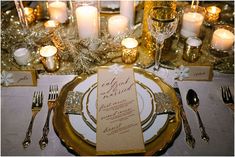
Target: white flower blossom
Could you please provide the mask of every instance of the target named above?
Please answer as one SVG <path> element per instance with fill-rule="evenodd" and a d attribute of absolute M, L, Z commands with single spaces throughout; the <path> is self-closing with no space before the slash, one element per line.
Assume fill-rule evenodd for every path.
<path fill-rule="evenodd" d="M 13 75 L 14 74 L 4 71 L 2 71 L 1 76 L 1 84 L 5 84 L 3 85 L 8 86 L 9 84 L 14 82 Z"/>
<path fill-rule="evenodd" d="M 186 79 L 189 75 L 189 68 L 185 67 L 182 65 L 178 68 L 177 67 L 175 74 L 176 72 L 176 77 L 175 78 L 180 80 L 181 82 L 185 77 Z"/>
<path fill-rule="evenodd" d="M 121 72 L 123 71 L 123 65 L 113 64 L 114 65 L 110 66 L 108 71 L 116 75 L 117 75 Z"/>

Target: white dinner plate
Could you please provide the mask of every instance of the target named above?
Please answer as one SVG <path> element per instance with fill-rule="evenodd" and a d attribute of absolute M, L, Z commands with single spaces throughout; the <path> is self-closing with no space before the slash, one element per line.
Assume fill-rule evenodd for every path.
<path fill-rule="evenodd" d="M 156 138 L 164 128 L 168 122 L 168 115 L 166 114 L 160 115 L 156 115 L 157 111 L 156 103 L 154 97 L 154 93 L 162 92 L 161 88 L 157 84 L 157 83 L 150 79 L 145 77 L 144 75 L 139 73 L 135 73 L 136 86 L 137 92 L 139 110 L 145 144 L 150 142 Z M 89 77 L 85 80 L 76 86 L 73 91 L 83 92 L 84 94 L 82 101 L 82 115 L 77 115 L 69 114 L 69 120 L 72 126 L 77 133 L 81 137 L 89 143 L 95 146 L 96 142 L 96 134 L 95 130 L 96 126 L 96 108 L 97 86 L 97 73 Z"/>

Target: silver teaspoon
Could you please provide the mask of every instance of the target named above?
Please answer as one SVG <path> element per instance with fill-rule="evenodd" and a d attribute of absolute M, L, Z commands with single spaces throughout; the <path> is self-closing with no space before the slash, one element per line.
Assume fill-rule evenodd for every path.
<path fill-rule="evenodd" d="M 196 112 L 199 123 L 199 127 L 201 132 L 201 138 L 206 141 L 208 142 L 209 141 L 209 137 L 206 132 L 205 129 L 204 125 L 203 124 L 198 111 L 199 103 L 199 99 L 196 92 L 194 90 L 190 89 L 188 92 L 186 97 L 188 105 Z"/>

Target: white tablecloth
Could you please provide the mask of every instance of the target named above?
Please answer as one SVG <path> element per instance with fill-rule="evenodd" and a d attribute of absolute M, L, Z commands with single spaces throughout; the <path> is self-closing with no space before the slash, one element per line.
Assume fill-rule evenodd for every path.
<path fill-rule="evenodd" d="M 41 150 L 38 143 L 42 135 L 42 131 L 47 115 L 47 102 L 49 85 L 54 84 L 58 84 L 60 89 L 75 77 L 74 75 L 65 75 L 61 76 L 55 75 L 52 76 L 40 75 L 37 87 L 1 87 L 1 155 L 9 155 L 13 156 L 22 155 L 29 155 L 33 156 L 37 155 L 44 156 L 46 155 L 55 156 L 59 155 L 66 156 L 74 155 L 67 150 L 65 146 L 61 144 L 60 140 L 53 129 L 52 122 L 52 115 L 50 122 L 49 142 L 47 146 L 44 150 Z M 181 131 L 172 144 L 163 154 L 169 156 L 173 155 L 180 156 L 185 155 L 189 156 L 194 155 L 200 156 L 213 155 L 234 155 L 234 113 L 224 105 L 222 100 L 220 87 L 223 85 L 229 85 L 231 90 L 234 91 L 234 75 L 229 75 L 216 73 L 214 76 L 213 81 L 179 81 L 178 83 L 181 93 L 184 108 L 190 125 L 192 130 L 192 133 L 196 140 L 196 144 L 194 149 L 189 148 L 185 141 L 185 135 L 183 127 Z M 36 90 L 42 90 L 44 94 L 44 105 L 42 109 L 38 114 L 34 122 L 32 137 L 31 136 L 32 141 L 30 145 L 27 149 L 23 149 L 22 142 L 25 137 L 26 130 L 29 124 L 31 117 L 31 105 L 33 93 Z M 187 106 L 186 99 L 185 100 L 186 94 L 189 89 L 194 89 L 197 93 L 200 100 L 199 112 L 210 139 L 208 143 L 202 140 L 200 134 L 198 121 L 196 115 L 191 108 Z M 173 85 L 174 81 L 174 76 L 173 78 L 174 71 L 169 71 L 162 76 L 167 83 Z M 147 70 L 152 71 L 152 68 Z"/>

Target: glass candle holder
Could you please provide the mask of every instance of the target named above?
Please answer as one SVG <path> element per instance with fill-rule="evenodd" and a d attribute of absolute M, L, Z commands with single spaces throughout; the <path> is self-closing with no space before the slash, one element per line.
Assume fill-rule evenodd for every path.
<path fill-rule="evenodd" d="M 46 71 L 50 72 L 54 72 L 58 70 L 60 66 L 58 54 L 57 56 L 57 48 L 53 46 L 48 45 L 50 46 L 45 46 L 40 49 L 40 53 L 42 64 L 43 62 L 44 67 L 46 70 Z"/>
<path fill-rule="evenodd" d="M 18 65 L 27 65 L 30 60 L 30 53 L 28 49 L 26 48 L 19 48 L 15 50 L 13 54 L 13 56 L 15 60 Z"/>
<path fill-rule="evenodd" d="M 21 66 L 25 66 L 29 65 L 29 64 L 31 60 L 31 51 L 27 44 L 28 43 L 20 43 L 12 45 L 11 49 L 12 55 L 13 58 L 16 63 Z"/>
<path fill-rule="evenodd" d="M 131 64 L 135 62 L 137 58 L 138 54 L 137 48 L 138 44 L 138 41 L 136 39 L 132 38 L 125 38 L 127 39 L 123 39 L 121 43 L 122 47 L 123 45 L 122 52 L 122 61 L 127 64 Z"/>
<path fill-rule="evenodd" d="M 48 5 L 48 9 L 51 21 L 52 20 L 53 20 L 57 21 L 61 23 L 65 23 L 68 19 L 68 14 L 67 3 L 62 1 L 49 1 Z"/>
<path fill-rule="evenodd" d="M 184 10 L 183 18 L 182 21 L 182 25 L 180 33 L 182 37 L 187 38 L 191 36 L 199 37 L 202 23 L 203 23 L 204 17 L 206 12 L 204 7 L 197 6 L 193 5 L 194 6 L 187 6 Z"/>
<path fill-rule="evenodd" d="M 202 42 L 199 38 L 195 37 L 191 37 L 187 38 L 183 52 L 183 59 L 188 62 L 196 62 L 199 58 L 201 56 L 201 52 Z"/>
<path fill-rule="evenodd" d="M 98 3 L 98 1 L 89 1 L 81 0 L 83 1 L 76 2 L 75 5 L 75 11 L 77 22 L 79 38 L 83 39 L 90 38 L 98 38 L 99 36 L 100 18 L 100 11 Z"/>
<path fill-rule="evenodd" d="M 221 9 L 215 6 L 210 6 L 206 8 L 205 22 L 204 20 L 205 24 L 206 25 L 208 25 L 209 26 L 215 23 L 219 18 L 219 14 L 220 16 Z"/>
<path fill-rule="evenodd" d="M 234 31 L 233 27 L 232 27 L 228 25 L 218 25 L 216 26 L 215 26 L 213 34 L 211 39 L 210 48 L 210 52 L 214 55 L 218 57 L 221 57 L 229 55 L 229 52 L 235 51 L 233 50 L 234 36 Z"/>

